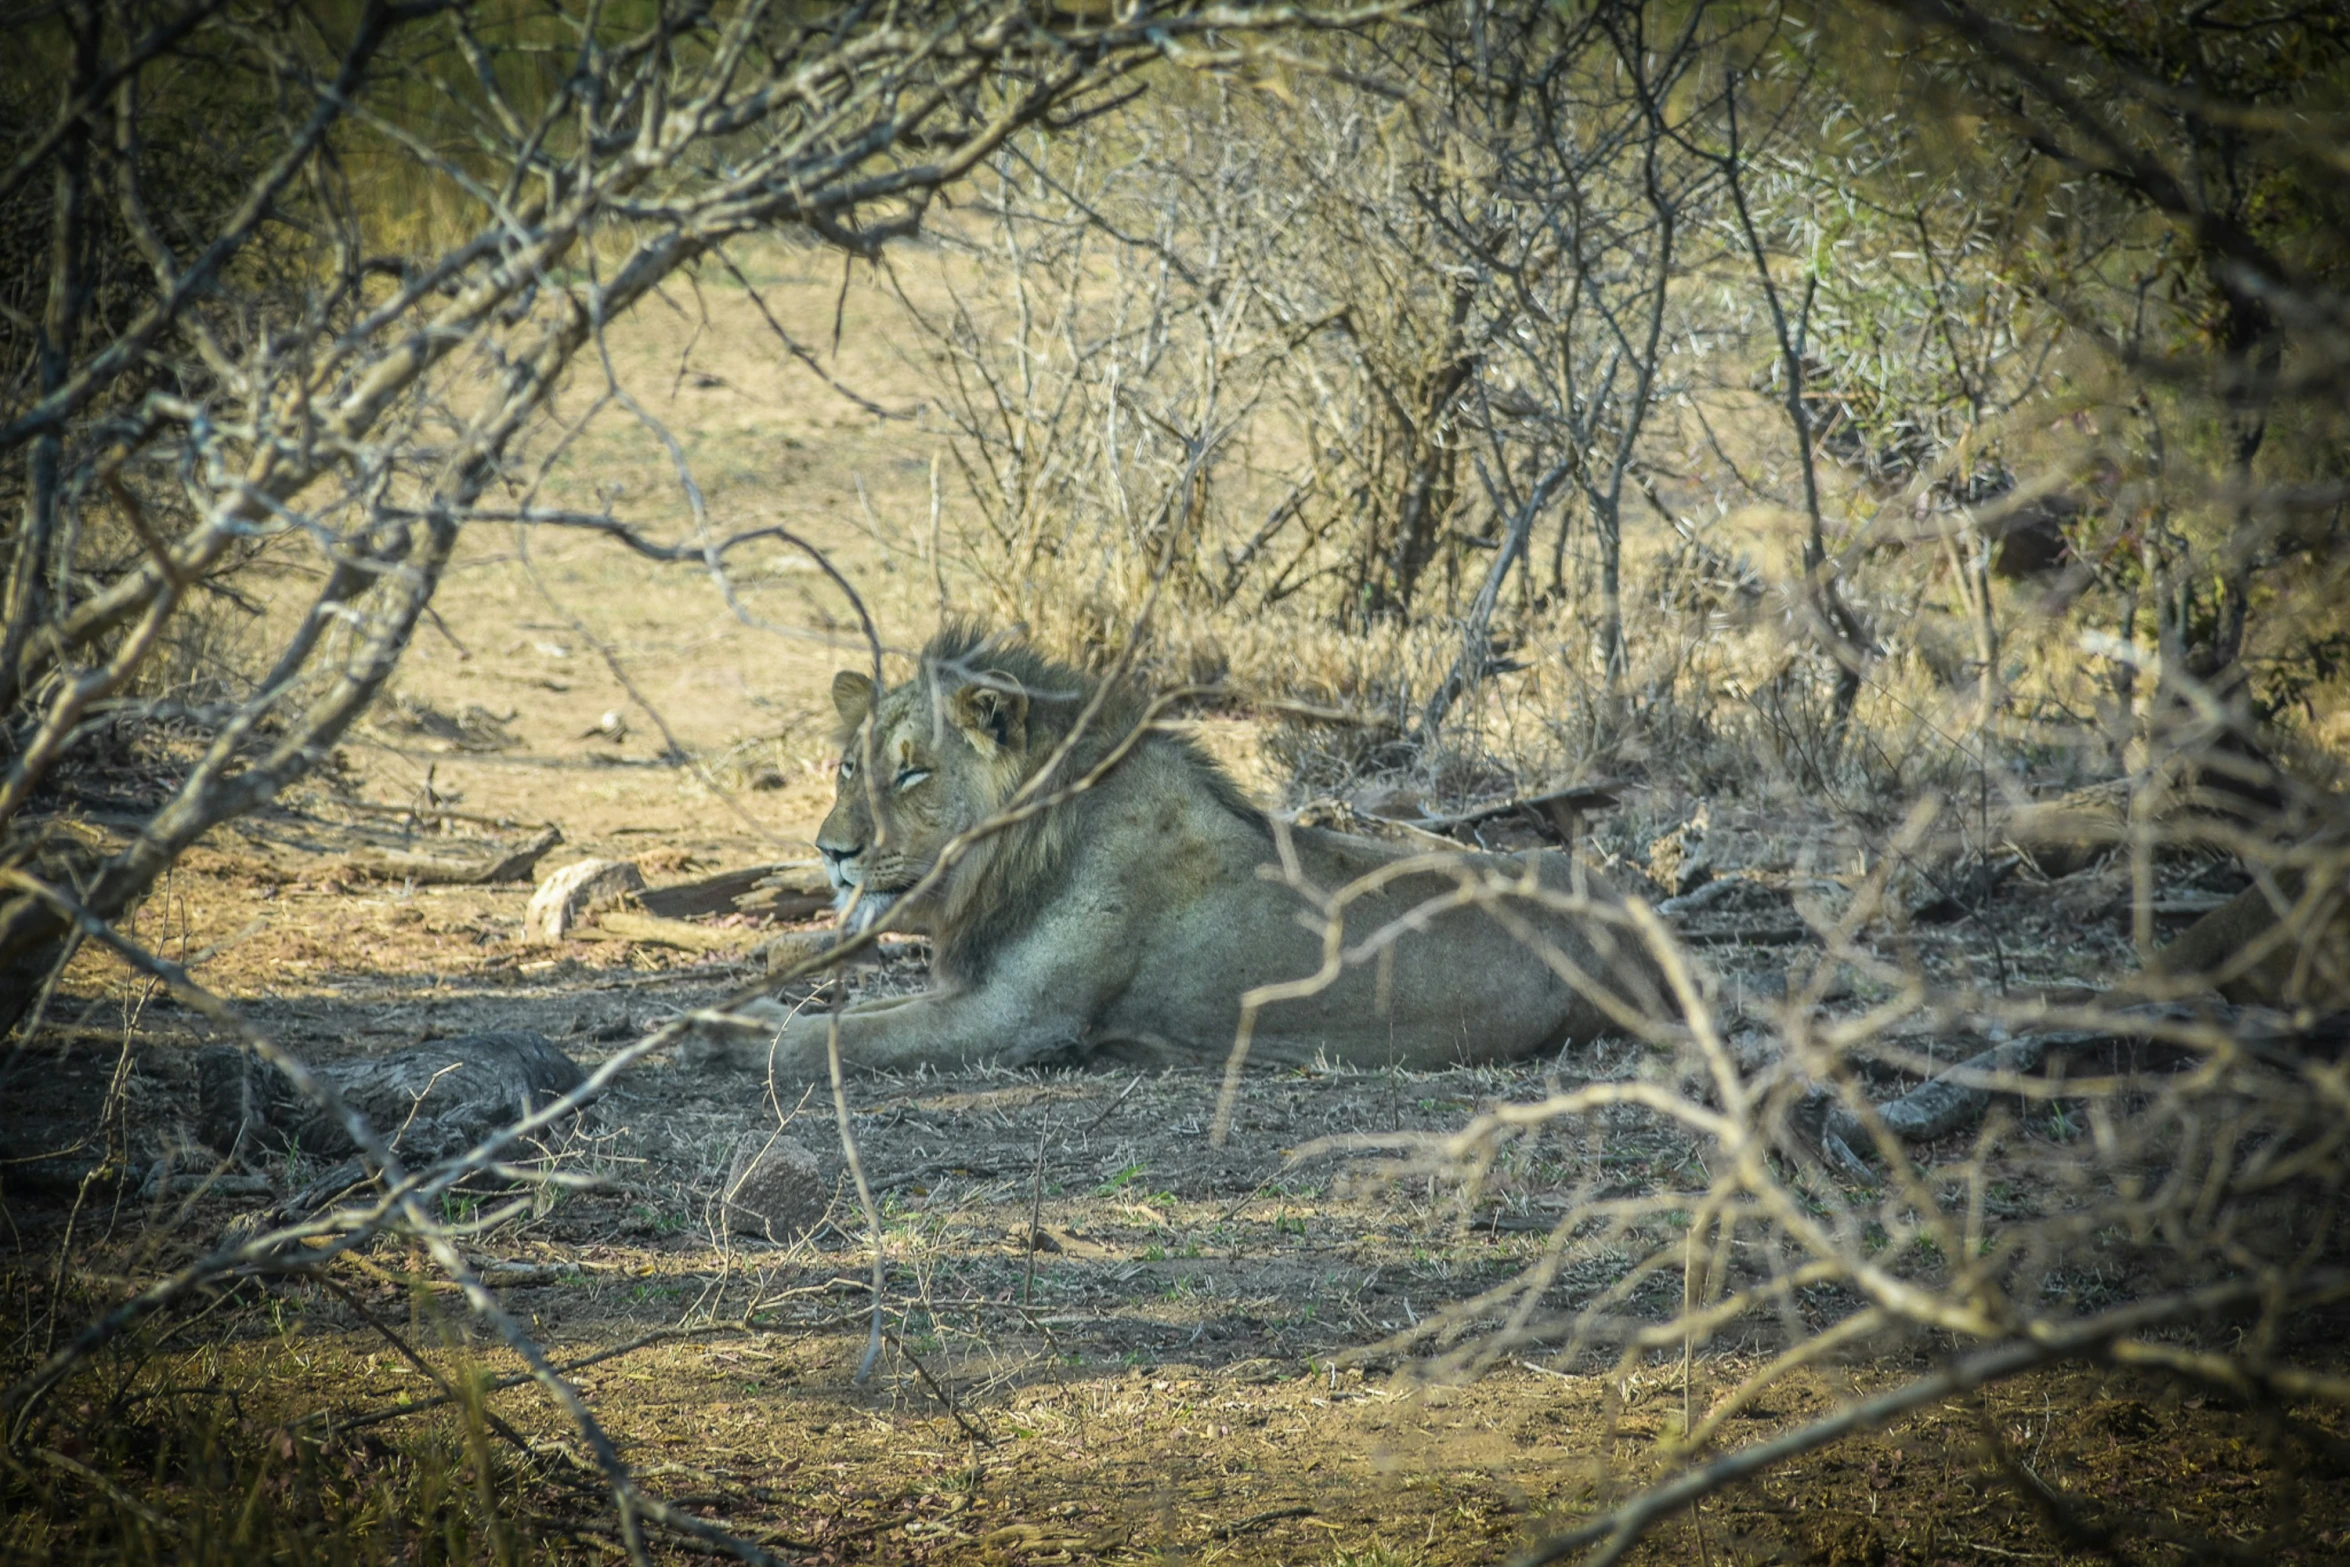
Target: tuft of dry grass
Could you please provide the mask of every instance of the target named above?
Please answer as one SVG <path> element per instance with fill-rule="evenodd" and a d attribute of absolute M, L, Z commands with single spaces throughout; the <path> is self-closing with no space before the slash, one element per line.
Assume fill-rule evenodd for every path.
<path fill-rule="evenodd" d="M 10 1456 L 0 1479 L 0 1562 L 14 1564 L 184 1564 L 188 1567 L 235 1567 L 260 1560 L 357 1567 L 401 1562 L 509 1567 L 576 1559 L 580 1538 L 604 1534 L 596 1525 L 549 1516 L 571 1492 L 502 1444 L 477 1399 L 441 1417 L 419 1417 L 395 1426 L 343 1433 L 311 1420 L 263 1413 L 273 1391 L 265 1387 L 187 1386 L 220 1366 L 218 1354 L 192 1363 L 175 1356 L 156 1357 L 116 1384 L 104 1408 L 83 1402 Z"/>

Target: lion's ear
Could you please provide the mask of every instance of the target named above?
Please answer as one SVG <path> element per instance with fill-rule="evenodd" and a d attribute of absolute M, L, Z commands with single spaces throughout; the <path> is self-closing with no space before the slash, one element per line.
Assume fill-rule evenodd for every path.
<path fill-rule="evenodd" d="M 1015 678 L 1002 670 L 989 670 L 957 689 L 949 704 L 950 718 L 983 755 L 992 755 L 998 747 L 1017 754 L 1025 749 L 1028 697 Z"/>
<path fill-rule="evenodd" d="M 869 677 L 856 671 L 842 670 L 835 675 L 831 689 L 832 700 L 846 730 L 852 731 L 864 721 L 872 706 L 873 684 Z"/>

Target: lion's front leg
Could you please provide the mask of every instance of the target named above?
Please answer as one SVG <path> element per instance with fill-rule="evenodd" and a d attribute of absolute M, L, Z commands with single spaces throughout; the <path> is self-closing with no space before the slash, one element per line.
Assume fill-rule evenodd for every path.
<path fill-rule="evenodd" d="M 857 1004 L 836 1013 L 810 1006 L 794 1013 L 781 1027 L 765 1035 L 740 1033 L 721 1045 L 693 1053 L 696 1063 L 722 1063 L 768 1073 L 779 1081 L 804 1082 L 829 1076 L 829 1035 L 837 1022 L 845 1071 L 904 1070 L 925 1066 L 951 1070 L 982 1060 L 1026 1061 L 1061 1051 L 1076 1043 L 1082 1033 L 1082 1021 L 1025 1005 L 1005 988 L 985 986 L 967 991 L 933 991 Z"/>

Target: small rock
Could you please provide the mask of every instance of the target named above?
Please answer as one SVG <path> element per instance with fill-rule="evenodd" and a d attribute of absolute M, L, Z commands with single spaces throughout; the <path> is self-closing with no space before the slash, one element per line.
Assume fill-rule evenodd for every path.
<path fill-rule="evenodd" d="M 778 1242 L 793 1241 L 815 1226 L 829 1207 L 829 1193 L 819 1160 L 799 1142 L 777 1135 L 738 1151 L 721 1192 L 724 1221 L 730 1231 Z"/>
<path fill-rule="evenodd" d="M 591 858 L 560 868 L 540 883 L 528 907 L 524 923 L 524 940 L 537 943 L 557 943 L 589 915 L 617 904 L 646 885 L 642 874 L 634 863 Z"/>

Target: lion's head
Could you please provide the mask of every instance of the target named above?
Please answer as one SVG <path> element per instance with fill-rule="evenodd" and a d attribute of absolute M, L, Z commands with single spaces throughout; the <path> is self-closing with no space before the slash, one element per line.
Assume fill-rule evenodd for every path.
<path fill-rule="evenodd" d="M 861 931 L 876 923 L 931 871 L 948 843 L 998 812 L 1032 770 L 1050 755 L 1091 693 L 1091 683 L 1017 643 L 997 644 L 968 627 L 952 626 L 927 645 L 914 678 L 878 693 L 867 674 L 843 670 L 833 681 L 832 698 L 842 724 L 835 801 L 816 839 L 848 926 Z M 972 913 L 982 889 L 1002 889 L 1007 875 L 1052 858 L 1061 833 L 1041 818 L 977 843 L 919 905 L 899 910 L 900 927 L 928 931 L 946 946 Z"/>

